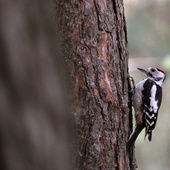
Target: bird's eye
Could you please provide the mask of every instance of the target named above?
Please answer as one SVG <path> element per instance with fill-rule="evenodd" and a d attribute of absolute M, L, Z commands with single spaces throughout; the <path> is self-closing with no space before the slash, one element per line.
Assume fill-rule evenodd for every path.
<path fill-rule="evenodd" d="M 157 71 L 153 68 L 151 68 L 151 72 L 154 72 Z"/>

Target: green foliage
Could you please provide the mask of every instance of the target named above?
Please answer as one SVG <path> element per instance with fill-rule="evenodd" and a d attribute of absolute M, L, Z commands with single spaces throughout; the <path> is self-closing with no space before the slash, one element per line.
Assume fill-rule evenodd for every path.
<path fill-rule="evenodd" d="M 161 57 L 166 55 L 170 53 L 169 46 L 170 42 L 169 25 L 169 20 L 170 12 L 169 10 L 170 4 L 167 0 L 167 2 L 157 3 L 159 2 L 150 3 L 142 6 L 140 3 L 136 4 L 131 4 L 130 9 L 129 11 L 129 5 L 125 6 L 125 10 L 127 14 L 126 16 L 128 33 L 128 39 L 129 43 L 130 55 L 132 56 L 139 57 L 137 56 L 146 57 Z"/>

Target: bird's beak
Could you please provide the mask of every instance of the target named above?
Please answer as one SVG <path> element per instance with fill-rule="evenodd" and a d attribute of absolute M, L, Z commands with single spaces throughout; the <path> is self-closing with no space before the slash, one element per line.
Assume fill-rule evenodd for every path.
<path fill-rule="evenodd" d="M 146 68 L 136 68 L 139 70 L 145 73 L 146 74 L 148 74 L 149 70 Z"/>

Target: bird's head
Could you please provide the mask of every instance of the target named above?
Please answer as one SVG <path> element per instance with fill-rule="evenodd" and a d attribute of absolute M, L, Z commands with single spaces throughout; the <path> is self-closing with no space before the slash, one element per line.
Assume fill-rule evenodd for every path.
<path fill-rule="evenodd" d="M 148 67 L 150 68 L 137 68 L 141 71 L 144 72 L 147 76 L 148 77 L 157 83 L 157 84 L 162 85 L 163 81 L 165 80 L 166 76 L 165 72 L 160 68 Z"/>

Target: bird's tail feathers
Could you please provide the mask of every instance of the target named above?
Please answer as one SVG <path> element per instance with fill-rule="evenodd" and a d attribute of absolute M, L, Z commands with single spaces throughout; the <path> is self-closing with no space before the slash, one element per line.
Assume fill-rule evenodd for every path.
<path fill-rule="evenodd" d="M 144 126 L 145 125 L 141 124 L 137 126 L 131 134 L 128 141 L 127 146 L 127 150 L 129 151 L 132 146 L 135 142 L 139 134 L 142 130 L 144 127 Z"/>
<path fill-rule="evenodd" d="M 148 134 L 148 139 L 150 143 L 152 139 L 152 132 L 153 131 L 149 130 L 146 129 L 144 140 L 145 140 L 145 139 Z"/>

